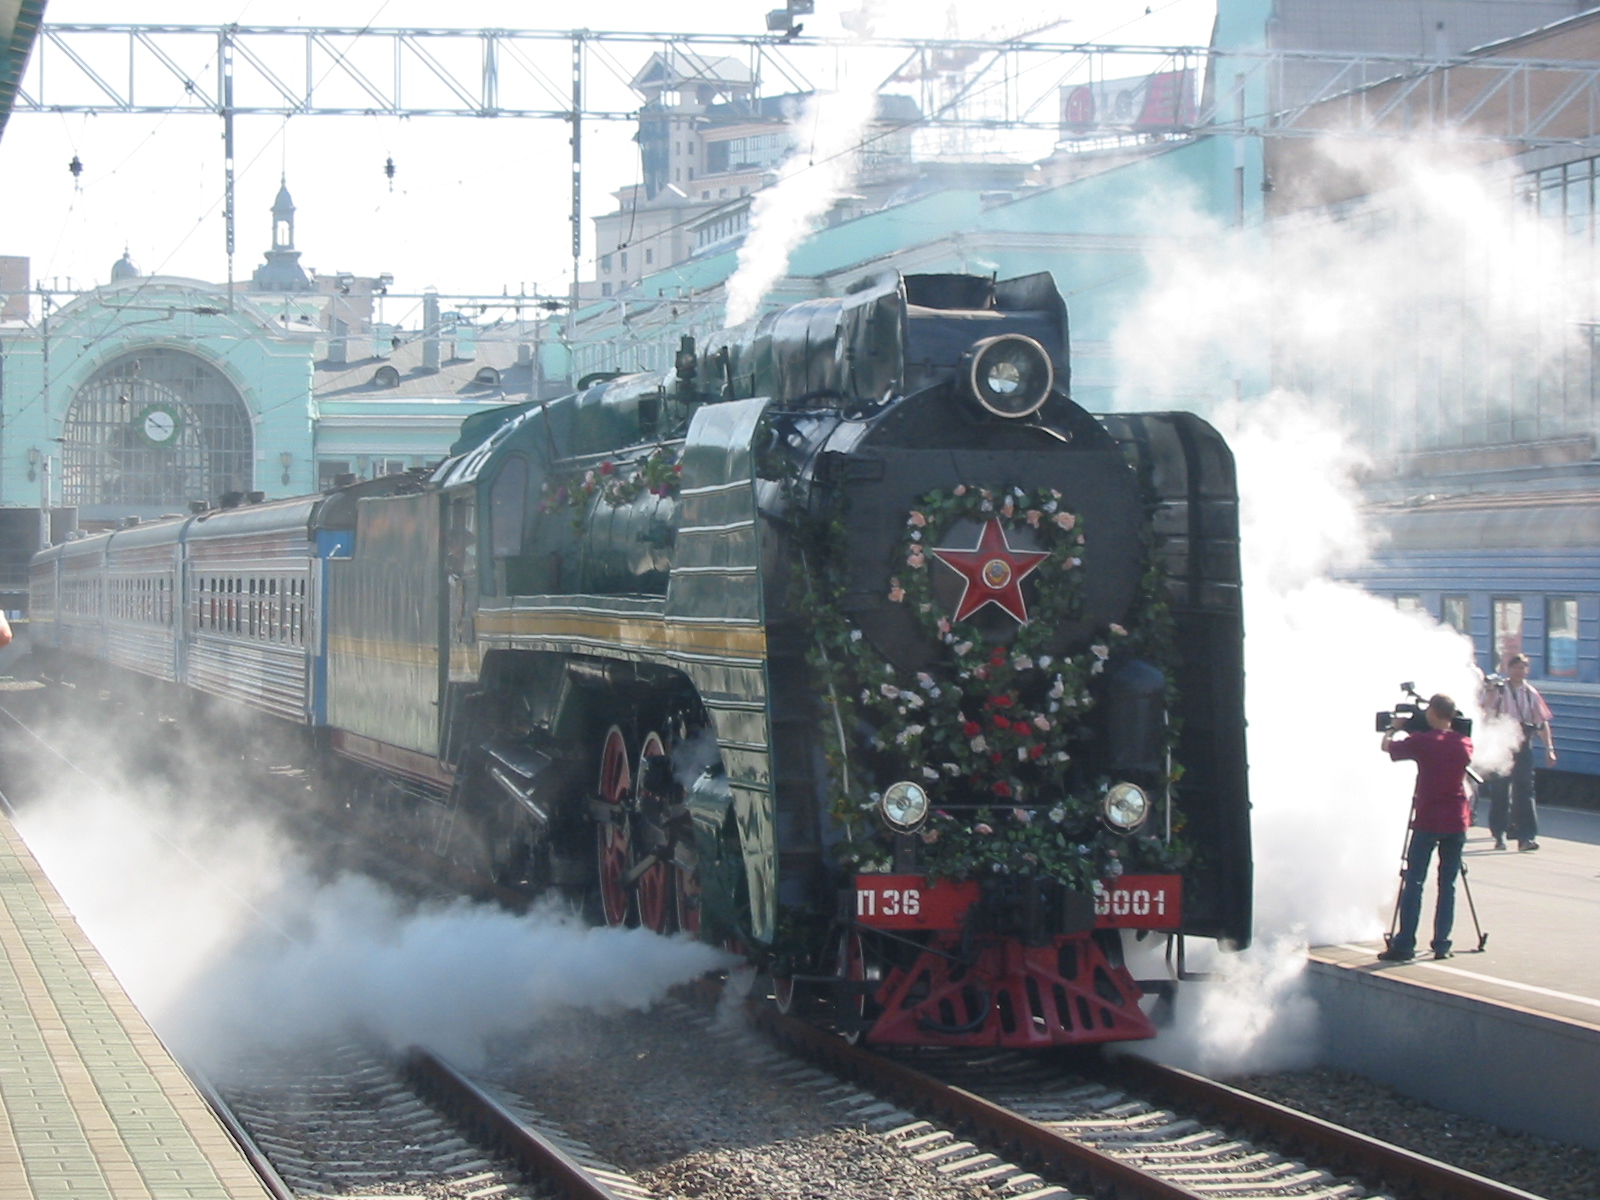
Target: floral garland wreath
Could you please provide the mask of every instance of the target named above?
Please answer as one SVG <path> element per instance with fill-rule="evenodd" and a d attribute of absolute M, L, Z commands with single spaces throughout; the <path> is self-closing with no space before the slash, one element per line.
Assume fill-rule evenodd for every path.
<path fill-rule="evenodd" d="M 907 604 L 922 628 L 949 648 L 949 659 L 925 672 L 901 672 L 885 661 L 842 613 L 843 576 L 828 548 L 842 545 L 844 526 L 837 516 L 824 527 L 817 562 L 807 561 L 805 603 L 817 642 L 811 660 L 825 687 L 824 746 L 836 783 L 833 814 L 847 832 L 836 853 L 842 865 L 883 870 L 887 848 L 871 815 L 880 799 L 851 768 L 851 731 L 869 727 L 868 747 L 879 777 L 915 780 L 927 787 L 935 809 L 921 832 L 923 867 L 934 877 L 967 878 L 981 874 L 1047 875 L 1086 890 L 1098 877 L 1121 872 L 1130 841 L 1107 831 L 1098 819 L 1103 780 L 1094 789 L 1071 791 L 1071 764 L 1083 717 L 1093 704 L 1088 681 L 1102 672 L 1116 642 L 1142 643 L 1116 623 L 1105 627 L 1104 638 L 1074 656 L 1048 653 L 1056 628 L 1080 614 L 1084 522 L 1062 507 L 1062 494 L 1052 489 L 961 487 L 925 494 L 910 512 L 896 558 L 906 568 L 890 580 L 889 602 Z M 933 596 L 930 558 L 983 557 L 940 545 L 950 528 L 961 521 L 978 522 L 1008 555 L 1027 561 L 1036 596 L 1009 649 L 984 645 L 984 635 L 971 622 L 945 616 Z M 1176 867 L 1187 855 L 1182 847 L 1142 838 L 1136 848 L 1142 866 Z M 1147 580 L 1144 608 L 1154 627 L 1164 627 L 1164 610 Z M 1007 533 L 1030 530 L 1039 551 L 1012 551 Z"/>
<path fill-rule="evenodd" d="M 581 473 L 574 470 L 560 476 L 553 476 L 542 485 L 539 512 L 544 513 L 562 507 L 575 509 L 574 521 L 580 524 L 591 496 L 613 508 L 629 505 L 646 492 L 664 498 L 676 497 L 679 493 L 682 468 L 677 450 L 665 446 L 656 446 L 649 455 L 621 468 L 611 460 L 605 460 Z"/>

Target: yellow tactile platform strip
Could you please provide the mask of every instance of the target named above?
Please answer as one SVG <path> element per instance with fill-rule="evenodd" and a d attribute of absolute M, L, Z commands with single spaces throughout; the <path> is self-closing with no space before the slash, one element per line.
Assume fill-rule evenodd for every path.
<path fill-rule="evenodd" d="M 267 1200 L 267 1191 L 93 948 L 9 821 L 0 815 L 0 1200 Z"/>

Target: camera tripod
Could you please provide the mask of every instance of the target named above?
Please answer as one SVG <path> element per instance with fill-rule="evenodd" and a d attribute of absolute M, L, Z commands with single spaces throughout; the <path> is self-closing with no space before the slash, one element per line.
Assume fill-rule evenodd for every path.
<path fill-rule="evenodd" d="M 1406 881 L 1406 873 L 1409 863 L 1409 854 L 1414 832 L 1410 826 L 1417 813 L 1413 803 L 1400 858 L 1400 882 L 1388 930 L 1384 935 L 1385 950 L 1389 949 L 1398 931 L 1400 913 Z M 1466 898 L 1477 940 L 1474 952 L 1484 953 L 1489 935 L 1481 927 L 1470 888 L 1467 865 L 1464 855 L 1459 867 L 1459 880 Z M 1482 784 L 1482 779 L 1469 770 L 1468 774 L 1476 784 Z"/>

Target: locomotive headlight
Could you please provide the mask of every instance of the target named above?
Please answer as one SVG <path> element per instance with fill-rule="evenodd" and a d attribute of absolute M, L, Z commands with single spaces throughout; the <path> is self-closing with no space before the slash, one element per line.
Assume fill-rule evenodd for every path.
<path fill-rule="evenodd" d="M 904 781 L 894 783 L 884 790 L 879 801 L 880 816 L 890 828 L 898 832 L 910 833 L 920 826 L 927 817 L 930 807 L 930 800 L 924 788 L 913 782 Z"/>
<path fill-rule="evenodd" d="M 1117 782 L 1108 789 L 1103 800 L 1102 813 L 1107 823 L 1120 832 L 1131 832 L 1144 822 L 1150 812 L 1150 802 L 1147 793 L 1135 784 L 1128 782 Z"/>
<path fill-rule="evenodd" d="M 996 416 L 1009 419 L 1024 418 L 1036 412 L 1049 396 L 1054 382 L 1053 365 L 1046 350 L 1034 339 L 1018 334 L 1003 334 L 976 342 L 967 357 L 967 386 L 972 395 L 985 410 Z"/>

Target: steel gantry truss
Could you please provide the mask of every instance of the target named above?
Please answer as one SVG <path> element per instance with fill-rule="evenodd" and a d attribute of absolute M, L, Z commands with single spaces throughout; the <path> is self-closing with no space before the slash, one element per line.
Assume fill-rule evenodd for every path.
<path fill-rule="evenodd" d="M 1198 94 L 1192 121 L 1165 128 L 1159 136 L 1222 135 L 1281 138 L 1447 136 L 1517 146 L 1600 144 L 1600 62 L 1475 54 L 1448 57 L 1081 43 L 1022 37 L 999 41 L 557 30 L 121 24 L 46 24 L 14 101 L 17 114 L 198 114 L 222 119 L 225 139 L 225 217 L 230 286 L 234 245 L 233 122 L 246 116 L 457 117 L 550 120 L 569 125 L 573 288 L 576 295 L 582 240 L 582 143 L 584 122 L 638 120 L 641 99 L 632 86 L 646 49 L 713 70 L 729 58 L 741 64 L 752 89 L 793 93 L 833 87 L 846 60 L 881 79 L 880 90 L 911 95 L 917 103 L 916 127 L 987 130 L 993 134 L 1062 135 L 1062 96 L 1074 85 L 1169 71 L 1184 72 Z"/>

